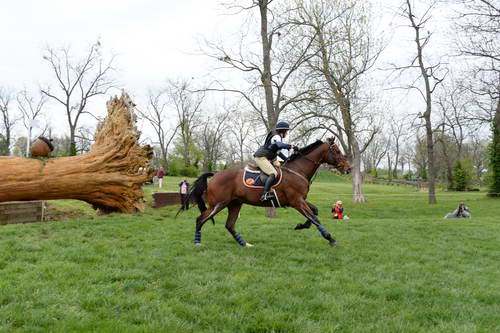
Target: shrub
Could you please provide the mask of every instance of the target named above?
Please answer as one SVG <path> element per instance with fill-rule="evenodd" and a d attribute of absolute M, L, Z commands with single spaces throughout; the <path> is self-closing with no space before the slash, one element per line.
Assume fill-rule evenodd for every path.
<path fill-rule="evenodd" d="M 181 176 L 192 177 L 197 177 L 199 173 L 199 169 L 194 166 L 186 166 L 188 167 L 184 167 L 180 168 L 179 172 Z"/>
<path fill-rule="evenodd" d="M 414 177 L 412 173 L 410 172 L 407 173 L 403 175 L 403 179 L 408 180 L 413 179 Z"/>
<path fill-rule="evenodd" d="M 457 191 L 464 191 L 466 187 L 466 176 L 465 171 L 462 167 L 460 160 L 458 160 L 454 168 L 453 173 L 452 179 L 453 181 L 452 189 L 456 190 Z"/>
<path fill-rule="evenodd" d="M 460 160 L 458 160 L 454 168 L 452 176 L 452 180 L 453 184 L 452 189 L 453 189 L 457 191 L 463 191 L 470 185 L 471 181 L 471 179 L 470 172 L 466 166 L 464 166 L 464 161 Z"/>
<path fill-rule="evenodd" d="M 174 162 L 170 162 L 169 165 L 168 169 L 167 171 L 169 176 L 178 176 L 180 175 L 179 170 L 178 164 Z"/>

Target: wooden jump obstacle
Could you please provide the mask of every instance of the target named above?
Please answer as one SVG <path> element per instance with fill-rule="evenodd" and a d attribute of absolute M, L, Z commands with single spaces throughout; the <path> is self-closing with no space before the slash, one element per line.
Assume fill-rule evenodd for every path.
<path fill-rule="evenodd" d="M 37 222 L 44 221 L 44 217 L 45 211 L 44 202 L 40 200 L 35 201 L 18 201 L 4 202 L 0 203 L 0 225 L 33 222 Z"/>
<path fill-rule="evenodd" d="M 181 198 L 179 193 L 177 192 L 156 192 L 152 194 L 155 203 L 153 207 L 158 208 L 166 206 L 177 205 L 181 205 Z M 190 200 L 190 204 L 195 203 L 194 197 Z"/>

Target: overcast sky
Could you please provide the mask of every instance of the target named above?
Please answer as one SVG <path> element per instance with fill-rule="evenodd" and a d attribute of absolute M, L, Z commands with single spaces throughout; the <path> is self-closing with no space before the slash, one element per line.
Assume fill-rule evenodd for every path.
<path fill-rule="evenodd" d="M 102 42 L 104 51 L 117 54 L 116 64 L 120 69 L 119 77 L 123 84 L 133 90 L 156 84 L 167 76 L 189 75 L 202 71 L 204 61 L 203 57 L 188 55 L 197 48 L 195 40 L 196 36 L 216 30 L 220 20 L 217 2 L 188 0 L 177 1 L 97 0 L 76 1 L 56 0 L 41 1 L 35 0 L 20 0 L 16 1 L 3 1 L 1 8 L 2 17 L 0 21 L 1 41 L 0 62 L 1 84 L 17 87 L 27 84 L 46 81 L 48 67 L 41 57 L 46 45 L 56 46 L 69 45 L 77 51 L 84 51 L 99 38 Z"/>
<path fill-rule="evenodd" d="M 78 1 L 56 0 L 21 0 L 11 1 L 3 0 L 1 6 L 2 18 L 0 22 L 0 86 L 18 90 L 26 86 L 33 91 L 40 85 L 51 83 L 52 75 L 47 64 L 42 58 L 44 48 L 48 45 L 55 47 L 70 45 L 77 55 L 87 51 L 90 45 L 100 39 L 105 53 L 117 55 L 115 66 L 120 69 L 116 76 L 121 86 L 126 88 L 134 96 L 143 96 L 149 87 L 159 86 L 166 78 L 187 77 L 198 77 L 206 74 L 209 69 L 208 59 L 195 54 L 198 48 L 197 41 L 203 36 L 208 38 L 233 33 L 241 28 L 241 18 L 226 15 L 218 0 L 184 0 L 180 1 L 124 0 L 94 0 Z M 377 13 L 380 27 L 390 36 L 398 27 L 393 17 L 400 0 L 372 0 L 379 9 Z M 399 29 L 400 33 L 394 35 L 384 55 L 386 59 L 403 58 L 409 54 L 408 45 L 403 44 L 411 39 L 411 29 Z M 443 21 L 438 11 L 435 16 L 436 21 Z M 95 106 L 104 112 L 104 105 L 100 104 Z M 57 107 L 52 103 L 48 108 Z"/>

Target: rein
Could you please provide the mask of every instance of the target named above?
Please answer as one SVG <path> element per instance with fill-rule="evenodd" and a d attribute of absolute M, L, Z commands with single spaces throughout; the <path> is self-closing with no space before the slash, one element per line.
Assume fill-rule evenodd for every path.
<path fill-rule="evenodd" d="M 288 171 L 298 176 L 304 180 L 309 184 L 313 183 L 311 182 L 313 181 L 310 181 L 303 175 L 298 172 L 293 170 L 286 167 L 281 167 L 282 170 Z"/>
<path fill-rule="evenodd" d="M 306 160 L 310 162 L 311 162 L 317 166 L 321 165 L 322 163 L 317 162 L 311 159 L 306 155 L 302 153 L 299 151 L 297 151 L 298 154 Z"/>
<path fill-rule="evenodd" d="M 313 182 L 316 176 L 316 173 L 314 173 L 312 179 L 310 180 L 308 180 L 305 176 L 298 172 L 293 170 L 286 167 L 285 168 L 286 163 L 286 161 L 283 165 L 282 169 L 283 169 L 287 170 L 294 174 L 299 176 L 305 180 L 310 184 Z M 319 165 L 323 164 L 318 161 L 315 161 L 310 158 L 306 155 L 299 151 L 296 152 L 303 158 L 308 161 L 312 163 L 316 166 L 321 166 Z M 332 149 L 332 144 L 328 144 L 328 151 L 331 151 Z"/>

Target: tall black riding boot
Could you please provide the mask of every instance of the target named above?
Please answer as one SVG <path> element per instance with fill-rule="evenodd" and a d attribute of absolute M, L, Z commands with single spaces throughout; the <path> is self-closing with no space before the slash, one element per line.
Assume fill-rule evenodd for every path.
<path fill-rule="evenodd" d="M 268 200 L 268 196 L 270 191 L 271 186 L 274 184 L 276 177 L 274 174 L 271 174 L 266 181 L 264 187 L 264 192 L 260 199 L 261 201 L 265 201 Z"/>

